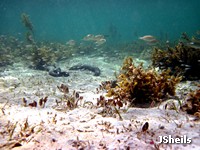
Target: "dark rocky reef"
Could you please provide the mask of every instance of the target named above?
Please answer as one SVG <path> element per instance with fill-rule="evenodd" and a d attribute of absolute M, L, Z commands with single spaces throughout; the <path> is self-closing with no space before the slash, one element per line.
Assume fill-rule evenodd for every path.
<path fill-rule="evenodd" d="M 68 70 L 88 70 L 94 73 L 94 76 L 100 76 L 101 72 L 101 70 L 97 67 L 96 67 L 89 65 L 82 64 L 78 64 L 78 65 L 73 66 Z"/>

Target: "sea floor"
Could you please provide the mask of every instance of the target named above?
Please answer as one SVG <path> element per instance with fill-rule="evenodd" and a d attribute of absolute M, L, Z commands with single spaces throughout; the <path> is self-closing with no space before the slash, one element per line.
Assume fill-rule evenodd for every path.
<path fill-rule="evenodd" d="M 79 70 L 75 71 L 69 71 L 70 77 L 52 77 L 47 72 L 30 69 L 23 64 L 17 63 L 9 67 L 0 74 L 0 149 L 16 149 L 28 150 L 33 149 L 44 150 L 48 149 L 57 150 L 70 150 L 83 149 L 87 150 L 100 149 L 120 150 L 125 149 L 144 149 L 148 150 L 159 149 L 200 149 L 200 121 L 195 120 L 193 116 L 187 115 L 184 111 L 165 109 L 165 103 L 178 105 L 178 101 L 172 98 L 164 102 L 157 107 L 151 108 L 130 108 L 125 112 L 121 112 L 122 120 L 117 117 L 103 117 L 100 113 L 102 108 L 92 107 L 95 106 L 100 95 L 105 95 L 105 93 L 96 91 L 102 81 L 111 80 L 115 79 L 114 73 L 118 71 L 123 61 L 114 59 L 109 61 L 103 57 L 86 57 L 75 57 L 70 60 L 60 62 L 59 67 L 66 72 L 70 67 L 79 63 L 98 66 L 102 71 L 100 76 L 93 76 L 92 72 Z M 69 86 L 69 93 L 73 93 L 74 89 L 83 98 L 78 108 L 71 110 L 55 102 L 63 98 L 63 93 L 56 87 L 62 84 Z M 177 96 L 182 98 L 183 102 L 188 92 L 197 88 L 194 81 L 181 82 L 177 87 Z M 192 139 L 192 143 L 188 144 L 159 144 L 159 136 L 168 136 L 170 135 L 174 138 L 184 139 L 184 135 Z M 38 102 L 41 98 L 48 97 L 44 107 L 37 106 L 37 107 L 24 106 L 23 99 L 30 103 L 34 101 Z M 142 132 L 142 127 L 148 121 L 149 127 L 147 131 Z M 137 59 L 137 63 L 142 62 L 147 65 L 148 62 Z M 92 105 L 84 106 L 82 104 L 89 101 Z"/>

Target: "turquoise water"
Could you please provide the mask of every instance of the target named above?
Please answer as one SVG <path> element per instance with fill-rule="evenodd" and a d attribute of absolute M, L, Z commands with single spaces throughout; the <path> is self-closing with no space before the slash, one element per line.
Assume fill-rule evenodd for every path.
<path fill-rule="evenodd" d="M 20 14 L 24 13 L 28 14 L 34 26 L 35 36 L 37 40 L 48 40 L 62 42 L 72 39 L 77 40 L 81 40 L 86 34 L 100 34 L 107 35 L 112 40 L 116 42 L 125 41 L 131 41 L 136 39 L 140 36 L 151 34 L 160 38 L 160 39 L 165 38 L 172 40 L 179 38 L 182 31 L 192 35 L 198 30 L 200 30 L 200 1 L 198 0 L 147 0 L 69 0 L 0 0 L 0 34 L 8 34 L 24 38 L 25 29 L 21 21 Z"/>

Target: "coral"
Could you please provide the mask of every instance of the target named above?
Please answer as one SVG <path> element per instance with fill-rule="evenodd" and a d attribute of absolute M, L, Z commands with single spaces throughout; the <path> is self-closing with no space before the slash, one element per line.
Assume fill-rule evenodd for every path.
<path fill-rule="evenodd" d="M 170 76 L 169 74 L 169 70 L 163 71 L 162 73 L 158 74 L 155 70 L 151 69 L 144 70 L 142 64 L 141 64 L 136 67 L 133 63 L 133 62 L 132 58 L 128 57 L 129 58 L 126 58 L 121 69 L 121 71 L 117 79 L 117 85 L 115 88 L 107 87 L 107 96 L 109 97 L 113 97 L 106 103 L 110 103 L 113 105 L 121 107 L 125 104 L 130 103 L 131 106 L 134 106 L 147 107 L 154 103 L 162 101 L 162 99 L 168 96 L 169 95 L 175 95 L 175 86 L 180 82 L 181 78 L 181 77 Z"/>
<path fill-rule="evenodd" d="M 186 102 L 181 108 L 182 110 L 188 112 L 186 113 L 194 115 L 200 118 L 200 89 L 195 90 L 197 91 L 191 91 L 193 92 L 189 93 L 189 97 Z M 200 85 L 199 86 L 200 88 Z"/>
<path fill-rule="evenodd" d="M 200 68 L 200 48 L 196 43 L 189 41 L 188 42 L 189 38 L 184 34 L 182 35 L 185 37 L 183 37 L 185 41 L 180 42 L 173 48 L 174 47 L 169 47 L 165 50 L 157 48 L 155 48 L 153 53 L 152 58 L 153 66 L 158 67 L 163 70 L 170 69 L 173 75 L 182 75 L 184 80 L 195 80 L 200 79 L 200 75 L 198 71 Z M 192 41 L 196 40 L 197 41 L 198 40 L 194 39 Z"/>

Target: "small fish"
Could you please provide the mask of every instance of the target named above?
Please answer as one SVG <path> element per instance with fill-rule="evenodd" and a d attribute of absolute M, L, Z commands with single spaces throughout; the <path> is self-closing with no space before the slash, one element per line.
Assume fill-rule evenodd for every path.
<path fill-rule="evenodd" d="M 96 46 L 99 46 L 105 43 L 106 42 L 106 38 L 105 40 L 104 35 L 99 35 L 101 34 L 97 35 L 89 34 L 82 39 L 85 41 L 89 41 L 94 42 Z"/>
<path fill-rule="evenodd" d="M 104 36 L 102 35 L 95 35 L 94 40 L 99 40 L 104 39 Z"/>
<path fill-rule="evenodd" d="M 66 42 L 66 45 L 73 46 L 77 45 L 76 44 L 76 41 L 72 40 L 70 40 Z"/>
<path fill-rule="evenodd" d="M 87 35 L 82 39 L 85 41 L 94 41 L 95 36 L 93 34 L 89 34 Z"/>
<path fill-rule="evenodd" d="M 146 35 L 142 37 L 139 37 L 139 39 L 144 41 L 149 45 L 154 45 L 158 43 L 158 41 L 154 36 L 150 35 Z"/>
<path fill-rule="evenodd" d="M 29 45 L 24 46 L 27 48 L 32 48 L 33 47 L 30 43 Z"/>
<path fill-rule="evenodd" d="M 139 37 L 139 39 L 149 42 L 156 40 L 154 36 L 148 35 L 146 35 L 142 37 Z"/>
<path fill-rule="evenodd" d="M 192 42 L 185 44 L 189 47 L 196 49 L 200 49 L 200 43 Z"/>
<path fill-rule="evenodd" d="M 99 46 L 105 43 L 106 41 L 106 39 L 100 39 L 95 42 L 96 46 Z"/>
<path fill-rule="evenodd" d="M 191 68 L 191 66 L 186 64 L 182 64 L 179 66 L 186 68 Z"/>
<path fill-rule="evenodd" d="M 191 42 L 197 43 L 200 44 L 200 38 L 196 37 L 192 37 Z"/>

